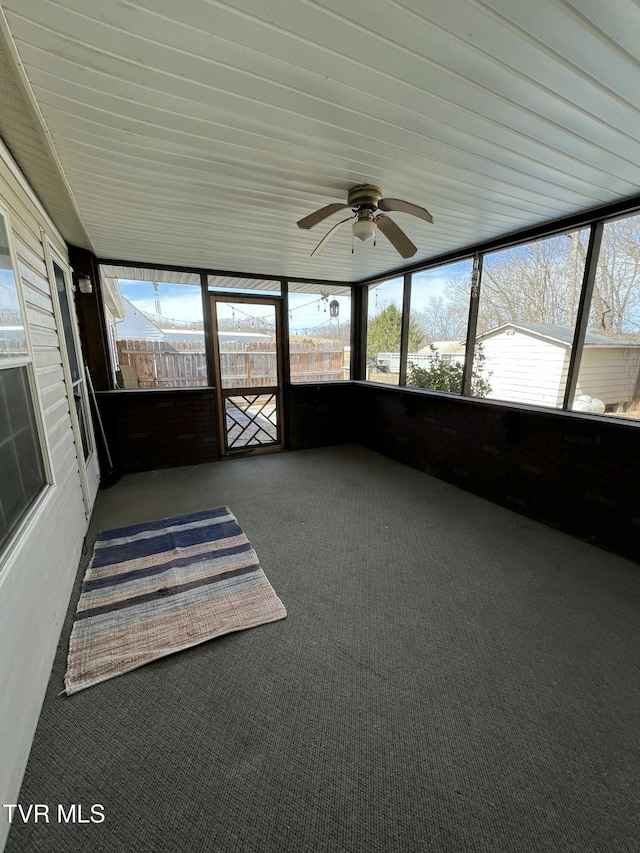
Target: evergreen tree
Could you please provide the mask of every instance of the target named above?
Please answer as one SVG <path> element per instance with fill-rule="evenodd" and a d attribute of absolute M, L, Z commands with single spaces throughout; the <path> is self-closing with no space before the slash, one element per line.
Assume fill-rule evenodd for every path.
<path fill-rule="evenodd" d="M 382 309 L 380 313 L 369 320 L 367 334 L 367 358 L 375 358 L 381 352 L 400 352 L 402 314 L 395 304 L 391 303 Z M 409 351 L 419 350 L 425 344 L 425 335 L 415 320 L 411 318 L 409 324 Z"/>

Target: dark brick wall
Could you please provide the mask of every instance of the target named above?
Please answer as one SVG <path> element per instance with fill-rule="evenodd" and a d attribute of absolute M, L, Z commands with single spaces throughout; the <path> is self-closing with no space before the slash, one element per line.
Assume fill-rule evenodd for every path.
<path fill-rule="evenodd" d="M 123 473 L 211 462 L 219 460 L 215 393 L 214 389 L 182 389 L 178 390 L 132 390 L 97 393 L 98 402 L 116 467 Z M 353 388 L 351 384 L 326 383 L 317 385 L 291 386 L 285 394 L 285 416 L 288 439 L 287 449 L 295 450 L 353 441 Z"/>
<path fill-rule="evenodd" d="M 509 508 L 612 551 L 640 561 L 640 426 L 611 419 L 526 409 L 488 401 L 468 400 L 436 394 L 362 385 L 354 385 L 357 441 L 388 456 Z"/>
<path fill-rule="evenodd" d="M 285 396 L 285 408 L 287 420 L 288 449 L 295 450 L 346 443 L 356 440 L 353 409 L 354 387 L 351 383 L 320 383 L 316 385 L 290 385 Z"/>
<path fill-rule="evenodd" d="M 385 455 L 604 548 L 640 561 L 640 427 L 609 418 L 521 408 L 500 403 L 356 383 L 289 386 L 285 394 L 285 415 L 290 451 L 358 441 Z M 120 391 L 97 394 L 115 463 L 123 473 L 215 461 L 219 458 L 216 433 L 215 392 L 211 389 L 163 391 Z"/>
<path fill-rule="evenodd" d="M 129 390 L 97 393 L 98 403 L 116 467 L 124 474 L 140 471 L 210 462 L 218 459 L 215 401 L 215 392 L 211 389 L 182 389 L 162 391 Z"/>

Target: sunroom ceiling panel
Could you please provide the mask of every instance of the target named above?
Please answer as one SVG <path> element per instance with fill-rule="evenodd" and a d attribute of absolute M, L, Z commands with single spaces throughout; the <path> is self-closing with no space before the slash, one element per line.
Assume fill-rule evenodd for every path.
<path fill-rule="evenodd" d="M 600 4 L 546 0 L 533 4 L 519 0 L 368 0 L 292 3 L 288 0 L 183 0 L 143 0 L 89 4 L 84 0 L 0 0 L 15 46 L 83 225 L 100 256 L 268 275 L 350 281 L 398 269 L 403 261 L 383 236 L 374 247 L 354 241 L 346 225 L 316 259 L 308 256 L 339 215 L 308 232 L 297 229 L 295 221 L 327 203 L 345 200 L 351 185 L 374 182 L 389 196 L 405 198 L 428 208 L 436 219 L 432 226 L 401 213 L 393 216 L 418 247 L 414 262 L 519 229 L 636 194 L 640 182 L 637 93 L 640 72 L 633 40 L 634 2 L 622 0 L 603 12 Z"/>

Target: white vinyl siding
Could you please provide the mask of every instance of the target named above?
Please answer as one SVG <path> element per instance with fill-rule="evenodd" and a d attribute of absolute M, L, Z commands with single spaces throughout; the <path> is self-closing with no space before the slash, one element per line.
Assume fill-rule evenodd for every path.
<path fill-rule="evenodd" d="M 31 339 L 36 391 L 34 404 L 42 425 L 42 442 L 49 483 L 0 555 L 0 704 L 0 717 L 4 726 L 0 744 L 0 802 L 16 802 L 75 576 L 87 523 L 79 470 L 82 451 L 74 442 L 58 336 L 45 259 L 45 242 L 48 238 L 62 259 L 67 259 L 66 246 L 17 169 L 6 149 L 0 142 L 0 205 L 7 211 Z M 5 819 L 0 822 L 0 850 L 9 829 Z"/>
<path fill-rule="evenodd" d="M 90 515 L 99 483 L 99 469 L 95 445 L 91 431 L 89 402 L 82 354 L 79 340 L 73 295 L 70 285 L 70 274 L 67 266 L 61 257 L 57 256 L 50 242 L 47 240 L 51 286 L 57 297 L 53 301 L 55 313 L 60 331 L 60 341 L 64 355 L 63 364 L 68 401 L 74 432 L 75 444 L 79 454 L 79 465 L 87 515 Z"/>
<path fill-rule="evenodd" d="M 482 338 L 481 343 L 485 358 L 483 374 L 491 388 L 488 398 L 525 404 L 555 407 L 561 406 L 564 390 L 563 375 L 566 376 L 565 356 L 568 347 L 538 338 L 517 330 L 506 329 L 496 334 Z"/>
<path fill-rule="evenodd" d="M 640 361 L 640 347 L 632 348 L 584 348 L 578 379 L 577 395 L 583 394 L 598 398 L 606 405 L 621 405 L 628 402 L 632 399 L 634 388 L 638 374 Z"/>

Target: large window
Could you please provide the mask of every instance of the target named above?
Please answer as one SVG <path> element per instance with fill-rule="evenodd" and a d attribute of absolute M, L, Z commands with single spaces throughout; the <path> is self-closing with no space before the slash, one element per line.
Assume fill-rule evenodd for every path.
<path fill-rule="evenodd" d="M 46 484 L 45 472 L 32 395 L 32 365 L 26 338 L 25 325 L 9 242 L 9 228 L 5 217 L 0 211 L 0 473 L 0 553 L 33 502 Z"/>
<path fill-rule="evenodd" d="M 323 286 L 291 282 L 288 288 L 290 375 L 291 383 L 349 380 L 350 376 L 351 287 L 329 285 Z"/>
<path fill-rule="evenodd" d="M 586 230 L 560 235 L 486 255 L 483 265 L 471 391 L 473 395 L 527 404 L 562 408 L 587 250 L 588 234 Z"/>
<path fill-rule="evenodd" d="M 413 274 L 411 285 L 410 315 L 407 366 L 407 385 L 445 392 L 461 393 L 468 319 L 472 263 L 470 259 L 456 263 Z"/>
<path fill-rule="evenodd" d="M 149 269 L 115 268 L 104 265 L 101 270 L 107 328 L 116 383 L 120 388 L 153 388 L 160 389 L 207 386 L 207 379 L 202 298 L 199 275 Z"/>
<path fill-rule="evenodd" d="M 593 261 L 595 277 L 585 277 L 590 232 L 588 228 L 553 236 L 440 267 L 411 274 L 410 317 L 405 332 L 407 340 L 402 342 L 403 278 L 398 278 L 368 287 L 367 379 L 398 384 L 402 346 L 407 350 L 406 386 L 461 394 L 465 363 L 470 362 L 470 395 L 560 409 L 573 393 L 569 407 L 576 411 L 640 421 L 640 214 L 610 220 L 603 225 L 601 246 Z M 584 280 L 594 281 L 591 299 L 584 305 L 589 318 L 583 340 L 576 330 Z M 476 318 L 474 353 L 466 354 L 468 317 Z M 476 312 L 470 298 L 479 277 L 480 289 Z M 577 338 L 581 351 L 572 353 Z"/>
<path fill-rule="evenodd" d="M 559 234 L 367 286 L 366 349 L 366 379 L 378 382 L 462 394 L 462 385 L 472 396 L 554 408 L 569 407 L 576 411 L 640 420 L 640 215 L 605 222 L 601 248 L 592 263 L 597 274 L 585 276 L 590 228 Z M 205 336 L 200 275 L 188 273 L 106 267 L 102 268 L 107 323 L 114 370 L 119 387 L 171 388 L 207 385 Z M 283 298 L 287 309 L 290 379 L 292 383 L 335 381 L 351 377 L 351 287 L 347 285 L 289 282 L 285 293 L 280 280 L 207 275 L 207 292 Z M 230 302 L 229 312 L 220 302 L 220 353 L 245 345 L 245 349 L 268 351 L 274 331 L 260 313 L 246 316 Z M 15 296 L 3 294 L 4 329 L 0 327 L 0 354 L 20 353 L 21 321 Z M 576 332 L 584 280 L 594 283 L 585 338 Z M 402 317 L 408 296 L 409 317 Z M 577 339 L 581 350 L 572 352 Z M 473 352 L 466 351 L 473 338 Z M 410 278 L 410 294 L 404 288 Z"/>
<path fill-rule="evenodd" d="M 640 216 L 634 216 L 605 223 L 589 315 L 589 322 L 584 344 L 573 405 L 573 410 L 630 418 L 640 421 Z"/>
<path fill-rule="evenodd" d="M 366 379 L 395 385 L 399 383 L 403 295 L 404 279 L 400 277 L 369 286 L 368 297 L 366 364 Z"/>

